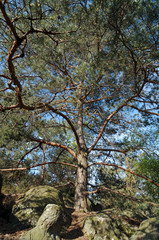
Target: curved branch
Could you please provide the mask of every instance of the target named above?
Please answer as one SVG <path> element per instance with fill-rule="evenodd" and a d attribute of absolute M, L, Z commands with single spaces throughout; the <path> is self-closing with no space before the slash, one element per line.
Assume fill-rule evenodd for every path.
<path fill-rule="evenodd" d="M 123 150 L 125 149 L 121 150 L 117 149 L 113 149 L 109 148 L 111 149 L 107 148 L 109 149 L 101 148 L 93 148 L 92 151 L 106 151 L 111 152 L 111 151 L 123 153 L 124 154 L 129 151 L 129 149 Z"/>
<path fill-rule="evenodd" d="M 3 105 L 0 109 L 0 111 L 5 111 L 10 109 L 17 108 L 19 107 L 25 109 L 23 110 L 28 110 L 30 111 L 38 109 L 43 109 L 45 108 L 46 110 L 50 110 L 55 113 L 64 118 L 70 126 L 75 136 L 77 144 L 78 150 L 80 150 L 80 144 L 78 135 L 74 126 L 71 121 L 66 115 L 54 108 L 48 104 L 46 103 L 47 104 L 43 103 L 40 103 L 35 106 L 30 106 L 26 105 L 22 102 L 21 95 L 19 90 L 17 90 L 18 98 L 20 102 L 18 104 L 7 107 L 3 107 Z"/>
<path fill-rule="evenodd" d="M 2 0 L 0 0 L 0 7 L 2 14 L 5 19 L 7 24 L 11 30 L 16 40 L 20 39 L 19 38 L 15 28 L 13 24 L 7 14 L 5 10 L 5 7 L 3 3 L 2 4 Z"/>
<path fill-rule="evenodd" d="M 124 103 L 116 110 L 109 115 L 109 117 L 108 117 L 103 125 L 103 126 L 100 131 L 95 141 L 92 146 L 88 149 L 88 152 L 91 152 L 94 148 L 100 139 L 106 127 L 106 126 L 113 116 L 117 113 L 125 106 L 126 106 L 126 102 Z"/>
<path fill-rule="evenodd" d="M 143 113 L 151 114 L 159 116 L 159 113 L 152 112 L 148 110 L 146 110 L 140 109 L 135 106 L 128 104 L 126 105 L 137 110 L 140 112 L 145 112 Z"/>
<path fill-rule="evenodd" d="M 67 122 L 70 126 L 75 136 L 78 148 L 79 151 L 80 149 L 80 144 L 78 135 L 74 126 L 69 118 L 64 114 L 58 111 L 58 110 L 47 104 L 45 104 L 46 107 L 53 112 L 63 117 Z"/>
<path fill-rule="evenodd" d="M 124 101 L 123 104 L 122 104 L 114 111 L 110 114 L 104 123 L 103 126 L 100 131 L 95 141 L 92 145 L 88 150 L 88 152 L 91 152 L 92 148 L 93 149 L 100 139 L 107 125 L 114 115 L 116 115 L 123 107 L 127 106 L 127 103 L 134 99 L 136 97 L 140 94 L 146 82 L 144 81 L 141 87 L 138 92 L 129 98 Z"/>
<path fill-rule="evenodd" d="M 152 153 L 153 153 L 157 156 L 159 157 L 159 154 L 158 154 L 154 151 L 150 149 L 142 147 L 130 147 L 126 149 L 119 149 L 105 148 L 93 148 L 92 151 L 99 151 L 110 152 L 112 151 L 121 153 L 125 154 L 130 151 L 133 150 L 141 150 L 145 152 L 146 152 L 146 150 L 151 152 Z"/>
<path fill-rule="evenodd" d="M 2 74 L 0 74 L 0 77 L 5 78 L 11 80 L 11 78 L 6 75 Z"/>
<path fill-rule="evenodd" d="M 17 44 L 19 43 L 15 40 L 13 43 L 13 44 L 8 54 L 8 60 L 7 58 L 8 63 L 8 67 L 11 77 L 12 80 L 17 87 L 16 92 L 17 92 L 17 96 L 19 96 L 22 90 L 21 84 L 20 83 L 15 73 L 15 69 L 12 60 L 13 62 L 13 57 L 17 49 L 20 45 L 21 44 Z M 19 99 L 20 101 L 21 103 L 21 99 Z"/>
<path fill-rule="evenodd" d="M 77 168 L 77 166 L 72 164 L 60 162 L 44 162 L 46 163 L 41 163 L 28 167 L 20 168 L 16 168 L 4 169 L 0 169 L 0 172 L 7 172 L 22 171 L 29 170 L 36 167 L 44 165 L 48 164 L 46 165 L 52 164 L 56 164 L 68 166 L 75 168 Z"/>
<path fill-rule="evenodd" d="M 159 187 L 159 183 L 157 183 L 150 179 L 146 177 L 141 175 L 129 170 L 124 168 L 120 166 L 115 164 L 103 163 L 91 163 L 93 164 L 89 164 L 88 167 L 90 167 L 96 165 L 103 165 L 110 166 L 122 169 L 123 170 L 137 176 L 146 180 L 150 182 L 158 187 Z"/>
<path fill-rule="evenodd" d="M 84 193 L 87 195 L 101 192 L 108 191 L 118 195 L 123 196 L 130 199 L 131 200 L 141 202 L 146 202 L 151 205 L 154 206 L 159 207 L 159 204 L 158 204 L 151 202 L 145 201 L 145 200 L 140 198 L 140 199 L 137 198 L 133 196 L 122 193 L 118 191 L 113 190 L 105 187 L 101 187 L 103 188 L 99 188 L 93 191 L 89 192 L 88 191 Z"/>
<path fill-rule="evenodd" d="M 45 144 L 57 147 L 59 147 L 66 150 L 67 151 L 75 158 L 77 158 L 76 153 L 70 148 L 68 146 L 53 142 L 50 142 L 45 140 L 33 138 L 32 138 L 29 140 L 41 143 L 45 143 Z"/>
<path fill-rule="evenodd" d="M 0 112 L 3 112 L 7 110 L 15 109 L 19 107 L 19 104 L 15 104 L 17 105 L 12 105 L 8 107 L 3 107 L 1 104 L 0 108 Z"/>
<path fill-rule="evenodd" d="M 41 143 L 39 143 L 39 144 L 35 146 L 23 155 L 20 160 L 19 160 L 17 164 L 17 169 L 19 165 L 27 155 L 37 148 L 40 147 Z"/>
<path fill-rule="evenodd" d="M 13 62 L 13 57 L 17 49 L 21 44 L 24 39 L 19 37 L 16 31 L 16 29 L 10 19 L 5 10 L 5 7 L 1 0 L 0 3 L 0 7 L 2 14 L 5 19 L 7 24 L 11 30 L 15 38 L 15 39 L 9 52 L 8 55 L 7 62 L 8 60 L 8 67 L 11 78 L 9 79 L 14 82 L 15 86 L 18 86 L 15 89 L 19 104 L 21 105 L 23 104 L 22 101 L 21 94 L 22 88 L 20 83 L 15 73 L 15 69 L 12 60 Z"/>

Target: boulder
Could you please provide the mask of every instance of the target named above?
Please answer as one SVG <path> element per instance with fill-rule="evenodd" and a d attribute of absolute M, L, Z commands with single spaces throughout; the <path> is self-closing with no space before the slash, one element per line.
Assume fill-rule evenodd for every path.
<path fill-rule="evenodd" d="M 39 218 L 43 212 L 44 208 L 49 204 L 55 204 L 59 206 L 60 206 L 63 211 L 63 216 L 65 224 L 64 225 L 66 226 L 70 224 L 71 220 L 71 216 L 68 215 L 65 208 L 62 196 L 60 191 L 50 186 L 39 186 L 31 189 L 25 193 L 22 199 L 20 199 L 19 203 L 13 206 L 12 213 L 11 221 L 12 223 L 17 225 L 22 228 L 33 227 L 35 227 Z"/>
<path fill-rule="evenodd" d="M 27 232 L 22 236 L 21 236 L 20 240 L 60 240 L 60 238 L 59 236 L 61 231 L 62 231 L 64 223 L 63 218 L 63 211 L 61 207 L 57 205 L 53 204 L 48 204 L 45 208 L 37 223 L 36 227 L 32 229 Z"/>
<path fill-rule="evenodd" d="M 124 219 L 124 216 L 122 216 L 112 209 L 113 210 L 109 210 L 103 211 L 87 218 L 86 219 L 84 223 L 84 230 L 87 234 L 89 240 L 116 240 L 126 240 L 130 239 L 130 238 L 137 228 L 137 226 L 133 223 L 131 223 Z"/>
<path fill-rule="evenodd" d="M 159 217 L 153 217 L 155 218 L 150 218 L 146 220 L 145 220 L 140 224 L 139 228 L 135 233 L 130 239 L 131 240 L 147 240 L 149 239 L 154 240 L 158 240 L 159 238 Z"/>

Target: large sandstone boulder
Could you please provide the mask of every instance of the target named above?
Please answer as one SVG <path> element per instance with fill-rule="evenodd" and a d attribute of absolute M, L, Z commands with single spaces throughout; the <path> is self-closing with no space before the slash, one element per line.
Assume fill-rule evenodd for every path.
<path fill-rule="evenodd" d="M 13 224 L 17 224 L 22 227 L 35 227 L 39 218 L 43 212 L 44 208 L 49 204 L 55 204 L 59 206 L 60 206 L 63 211 L 63 216 L 64 222 L 66 226 L 70 224 L 71 220 L 71 218 L 67 213 L 64 204 L 62 196 L 60 191 L 52 187 L 48 186 L 39 186 L 33 188 L 26 192 L 22 199 L 20 199 L 20 202 L 13 207 L 11 220 Z"/>
<path fill-rule="evenodd" d="M 89 239 L 90 240 L 129 240 L 133 233 L 136 231 L 137 227 L 137 223 L 132 221 L 132 222 L 125 218 L 125 215 L 120 215 L 117 211 L 112 209 L 113 210 L 106 210 L 96 214 L 96 215 L 88 217 L 85 221 L 84 224 L 84 231 L 86 232 Z"/>
<path fill-rule="evenodd" d="M 36 227 L 25 233 L 20 239 L 21 240 L 60 240 L 60 238 L 59 236 L 64 224 L 65 224 L 63 220 L 63 211 L 61 207 L 57 205 L 53 204 L 48 204 L 44 210 L 44 211 L 38 221 Z"/>
<path fill-rule="evenodd" d="M 145 220 L 141 223 L 139 228 L 135 233 L 130 239 L 131 240 L 158 240 L 159 238 L 159 217 L 153 217 L 155 218 L 150 218 L 146 220 Z"/>

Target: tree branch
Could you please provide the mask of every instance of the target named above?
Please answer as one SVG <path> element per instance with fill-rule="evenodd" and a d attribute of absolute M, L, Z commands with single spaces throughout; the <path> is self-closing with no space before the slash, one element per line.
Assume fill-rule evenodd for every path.
<path fill-rule="evenodd" d="M 58 110 L 47 104 L 46 103 L 46 107 L 53 112 L 61 116 L 67 121 L 71 128 L 75 136 L 78 149 L 79 151 L 80 149 L 80 144 L 78 135 L 76 130 L 70 119 L 64 114 L 58 111 Z"/>
<path fill-rule="evenodd" d="M 136 94 L 135 94 L 123 102 L 123 104 L 122 104 L 114 111 L 110 114 L 103 125 L 103 126 L 100 131 L 95 141 L 92 145 L 88 150 L 88 152 L 92 152 L 91 151 L 95 146 L 98 142 L 102 135 L 108 123 L 112 118 L 115 115 L 124 107 L 127 106 L 128 102 L 129 102 L 140 94 L 146 82 L 144 80 L 143 83 L 141 87 Z"/>
<path fill-rule="evenodd" d="M 111 152 L 111 151 L 123 153 L 123 154 L 127 152 L 128 150 L 129 149 L 124 150 L 114 149 L 109 148 L 111 149 L 107 148 L 109 149 L 101 148 L 93 148 L 92 151 L 106 151 Z"/>
<path fill-rule="evenodd" d="M 90 167 L 96 165 L 103 165 L 110 166 L 122 169 L 123 170 L 137 176 L 146 180 L 150 182 L 158 187 L 159 187 L 159 183 L 157 183 L 150 179 L 146 177 L 141 175 L 129 170 L 124 168 L 120 166 L 115 164 L 103 163 L 91 163 L 93 164 L 89 164 L 88 167 Z"/>
<path fill-rule="evenodd" d="M 48 164 L 46 165 L 52 164 L 56 164 L 68 166 L 75 168 L 77 168 L 77 166 L 72 164 L 61 162 L 46 162 L 44 163 L 40 163 L 29 167 L 15 168 L 4 169 L 0 169 L 0 172 L 9 172 L 20 171 L 24 171 L 29 170 L 36 167 L 44 165 Z"/>
<path fill-rule="evenodd" d="M 5 10 L 5 7 L 3 3 L 2 4 L 2 0 L 0 0 L 0 7 L 2 14 L 5 19 L 7 24 L 11 30 L 16 40 L 20 39 L 19 38 L 15 28 L 13 24 L 7 14 Z"/>
<path fill-rule="evenodd" d="M 104 187 L 100 188 L 99 188 L 93 191 L 89 192 L 88 191 L 84 193 L 87 195 L 96 193 L 108 191 L 118 195 L 123 196 L 130 199 L 131 200 L 141 202 L 146 202 L 151 205 L 154 206 L 159 207 L 159 204 L 153 203 L 154 202 L 145 201 L 145 199 L 141 199 L 141 198 L 139 199 L 133 196 L 122 193 L 118 191 L 117 191 Z"/>
<path fill-rule="evenodd" d="M 151 112 L 147 110 L 140 109 L 135 106 L 128 104 L 126 105 L 137 110 L 140 112 L 142 112 L 155 115 L 159 116 L 159 113 Z"/>
<path fill-rule="evenodd" d="M 40 147 L 41 143 L 39 143 L 39 144 L 35 146 L 23 155 L 20 160 L 19 160 L 17 164 L 17 169 L 19 165 L 27 155 L 37 148 Z"/>
<path fill-rule="evenodd" d="M 45 140 L 33 138 L 32 138 L 29 140 L 41 143 L 45 143 L 45 144 L 57 147 L 59 147 L 66 150 L 67 151 L 75 158 L 77 158 L 76 153 L 70 148 L 65 145 L 59 144 L 60 143 L 50 142 Z"/>

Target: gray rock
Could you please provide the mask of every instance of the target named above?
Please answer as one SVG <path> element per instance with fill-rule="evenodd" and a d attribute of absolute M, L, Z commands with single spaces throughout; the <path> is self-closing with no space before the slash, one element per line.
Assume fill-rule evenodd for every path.
<path fill-rule="evenodd" d="M 130 238 L 135 231 L 135 227 L 133 225 L 129 224 L 122 219 L 122 216 L 118 215 L 114 210 L 109 210 L 111 211 L 103 211 L 93 216 L 88 217 L 85 221 L 84 224 L 84 229 L 88 236 L 89 240 L 126 240 L 130 239 Z"/>
<path fill-rule="evenodd" d="M 41 228 L 41 229 L 36 227 L 31 230 L 27 232 L 27 233 L 20 237 L 20 240 L 60 240 L 60 237 L 54 234 L 51 235 L 44 230 L 46 229 Z"/>
<path fill-rule="evenodd" d="M 60 206 L 53 204 L 48 204 L 44 210 L 43 214 L 42 214 L 37 223 L 36 227 L 27 232 L 22 236 L 21 236 L 20 240 L 60 240 L 60 238 L 59 236 L 64 224 L 63 217 L 63 212 Z"/>
<path fill-rule="evenodd" d="M 63 224 L 64 226 L 63 212 L 62 208 L 60 206 L 53 204 L 48 204 L 44 210 L 43 214 L 40 217 L 38 221 L 36 226 L 39 227 L 43 227 L 48 231 L 52 231 L 52 229 L 55 234 L 55 231 L 58 235 L 61 232 L 62 228 Z"/>
<path fill-rule="evenodd" d="M 158 240 L 159 238 L 159 217 L 153 217 L 155 218 L 150 218 L 146 220 L 145 220 L 141 223 L 139 228 L 135 233 L 130 239 L 131 240 Z"/>
<path fill-rule="evenodd" d="M 56 204 L 61 207 L 63 211 L 65 222 L 65 226 L 69 225 L 71 221 L 71 217 L 66 213 L 64 204 L 62 196 L 59 190 L 49 186 L 41 186 L 33 188 L 26 192 L 23 198 L 18 204 L 14 205 L 13 209 L 12 210 L 12 215 L 11 220 L 13 224 L 16 224 L 25 227 L 32 227 L 36 226 L 36 224 L 44 209 L 48 204 Z"/>

